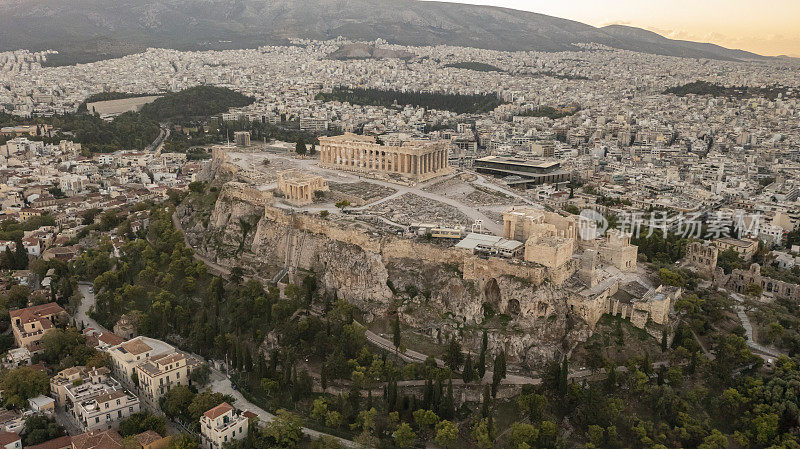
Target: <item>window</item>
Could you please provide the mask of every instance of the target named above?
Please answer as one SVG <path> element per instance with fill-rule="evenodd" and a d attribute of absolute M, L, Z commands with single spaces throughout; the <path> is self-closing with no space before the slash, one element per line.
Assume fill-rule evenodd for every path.
<path fill-rule="evenodd" d="M 99 423 L 99 417 L 96 417 L 95 419 L 95 423 Z"/>
<path fill-rule="evenodd" d="M 110 414 L 106 414 L 106 420 L 109 421 L 111 420 L 111 416 Z"/>

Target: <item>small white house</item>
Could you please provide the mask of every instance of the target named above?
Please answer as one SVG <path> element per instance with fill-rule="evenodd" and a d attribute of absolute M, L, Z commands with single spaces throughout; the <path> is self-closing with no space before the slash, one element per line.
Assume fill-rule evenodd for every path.
<path fill-rule="evenodd" d="M 28 400 L 29 409 L 35 413 L 42 413 L 50 415 L 55 412 L 55 400 L 50 397 L 42 395 L 37 396 Z"/>

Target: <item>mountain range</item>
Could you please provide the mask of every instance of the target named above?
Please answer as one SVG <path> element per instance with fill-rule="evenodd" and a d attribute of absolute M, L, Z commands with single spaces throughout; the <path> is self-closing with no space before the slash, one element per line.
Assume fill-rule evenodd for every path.
<path fill-rule="evenodd" d="M 497 7 L 411 0 L 0 0 L 0 51 L 24 48 L 33 50 L 56 49 L 63 63 L 80 62 L 132 53 L 151 47 L 165 47 L 185 50 L 239 48 L 285 43 L 291 38 L 329 39 L 341 36 L 354 40 L 371 41 L 381 37 L 391 43 L 410 45 L 452 45 L 511 51 L 559 51 L 576 50 L 579 43 L 597 43 L 620 49 L 670 56 L 732 60 L 763 59 L 760 55 L 710 44 L 668 39 L 655 33 L 634 27 L 615 25 L 598 28 L 575 21 L 529 12 Z"/>

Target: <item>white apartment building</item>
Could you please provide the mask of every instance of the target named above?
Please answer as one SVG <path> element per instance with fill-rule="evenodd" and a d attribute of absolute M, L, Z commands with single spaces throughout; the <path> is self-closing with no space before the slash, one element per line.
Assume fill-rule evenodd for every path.
<path fill-rule="evenodd" d="M 138 397 L 124 389 L 118 381 L 107 375 L 107 371 L 94 370 L 87 373 L 88 377 L 84 380 L 64 387 L 66 405 L 71 408 L 71 412 L 85 432 L 97 430 L 105 430 L 118 427 L 119 422 L 140 410 L 140 402 Z"/>
<path fill-rule="evenodd" d="M 200 420 L 201 426 L 202 444 L 205 449 L 221 449 L 226 443 L 247 437 L 248 427 L 248 420 L 242 413 L 238 413 L 231 405 L 225 402 L 205 412 Z"/>
<path fill-rule="evenodd" d="M 302 131 L 315 132 L 322 132 L 327 131 L 329 126 L 329 122 L 327 118 L 323 117 L 301 117 L 299 123 L 300 128 Z"/>

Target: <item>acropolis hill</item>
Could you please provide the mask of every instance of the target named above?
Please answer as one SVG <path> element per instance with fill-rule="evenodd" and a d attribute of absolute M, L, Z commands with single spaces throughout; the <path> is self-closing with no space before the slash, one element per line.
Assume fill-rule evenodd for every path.
<path fill-rule="evenodd" d="M 551 212 L 469 173 L 453 173 L 408 185 L 357 176 L 345 171 L 327 169 L 315 160 L 260 150 L 228 148 L 216 148 L 210 172 L 204 174 L 219 194 L 210 209 L 189 201 L 177 210 L 190 244 L 204 257 L 224 267 L 243 267 L 246 274 L 266 282 L 296 283 L 313 273 L 320 288 L 364 310 L 367 320 L 383 318 L 397 309 L 407 324 L 432 337 L 453 335 L 461 328 L 467 339 L 478 338 L 477 326 L 491 324 L 491 316 L 503 317 L 507 324 L 494 326 L 489 344 L 506 346 L 512 361 L 536 367 L 588 337 L 603 313 L 619 315 L 656 336 L 668 322 L 669 301 L 681 292 L 660 290 L 637 272 L 636 249 L 625 237 L 614 235 L 584 239 L 577 215 Z M 303 175 L 330 190 L 318 193 L 314 202 L 300 205 L 293 197 L 295 190 L 286 187 L 286 179 L 304 183 Z M 620 301 L 619 294 L 624 291 L 637 298 Z M 351 205 L 341 210 L 332 204 L 346 201 Z"/>

